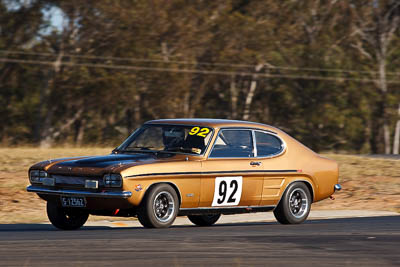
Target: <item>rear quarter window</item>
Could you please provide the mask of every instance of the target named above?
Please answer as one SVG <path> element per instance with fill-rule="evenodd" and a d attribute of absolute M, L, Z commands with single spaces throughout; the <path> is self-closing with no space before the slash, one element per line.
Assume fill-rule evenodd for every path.
<path fill-rule="evenodd" d="M 280 153 L 283 149 L 284 148 L 283 143 L 279 138 L 273 135 L 267 133 L 261 132 L 256 131 L 255 134 L 257 153 L 257 157 L 266 157 L 275 155 Z"/>

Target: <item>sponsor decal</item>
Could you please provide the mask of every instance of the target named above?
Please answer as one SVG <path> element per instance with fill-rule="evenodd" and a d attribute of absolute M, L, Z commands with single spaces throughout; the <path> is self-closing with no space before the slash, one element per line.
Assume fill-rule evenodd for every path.
<path fill-rule="evenodd" d="M 139 191 L 143 190 L 143 188 L 141 184 L 139 184 L 135 186 L 135 191 L 139 192 Z"/>

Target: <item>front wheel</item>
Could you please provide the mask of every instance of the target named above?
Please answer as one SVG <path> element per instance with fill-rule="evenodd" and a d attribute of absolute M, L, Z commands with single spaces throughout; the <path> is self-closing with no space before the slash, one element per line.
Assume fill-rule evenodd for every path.
<path fill-rule="evenodd" d="M 137 215 L 140 222 L 144 227 L 149 228 L 165 228 L 170 226 L 174 221 L 177 215 L 179 207 L 179 202 L 178 197 L 176 192 L 170 185 L 166 184 L 159 184 L 150 188 L 146 194 L 139 207 Z"/>
<path fill-rule="evenodd" d="M 309 214 L 312 202 L 310 192 L 308 188 L 304 183 L 300 182 L 295 182 L 290 185 L 284 193 L 280 202 L 274 211 L 274 216 L 280 223 L 285 224 L 298 224 L 304 222 L 307 218 Z"/>
<path fill-rule="evenodd" d="M 209 215 L 189 215 L 187 216 L 190 221 L 196 225 L 201 226 L 210 226 L 216 223 L 220 217 L 222 215 L 220 214 L 211 214 Z"/>
<path fill-rule="evenodd" d="M 90 214 L 86 211 L 78 208 L 67 208 L 59 207 L 56 202 L 47 201 L 47 214 L 50 221 L 55 227 L 64 230 L 74 230 L 78 229 L 85 224 Z"/>

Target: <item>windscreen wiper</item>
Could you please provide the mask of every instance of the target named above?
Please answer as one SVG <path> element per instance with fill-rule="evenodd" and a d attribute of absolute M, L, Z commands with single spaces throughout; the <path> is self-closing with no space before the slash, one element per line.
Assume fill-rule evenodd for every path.
<path fill-rule="evenodd" d="M 129 147 L 128 146 L 129 150 L 133 149 L 137 150 L 135 149 L 146 150 L 153 150 L 151 149 L 155 147 L 138 146 L 132 146 L 134 147 Z"/>
<path fill-rule="evenodd" d="M 139 148 L 137 149 L 126 149 L 118 150 L 118 152 L 136 153 L 149 153 L 153 154 L 157 157 L 161 154 L 165 155 L 166 154 L 171 155 L 175 154 L 173 152 L 161 150 L 151 150 L 149 149 L 153 147 L 140 147 L 136 146 L 130 148 Z"/>

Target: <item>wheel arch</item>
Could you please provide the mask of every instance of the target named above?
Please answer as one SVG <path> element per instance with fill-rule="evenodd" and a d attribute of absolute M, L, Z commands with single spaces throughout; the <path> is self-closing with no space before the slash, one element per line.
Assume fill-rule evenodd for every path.
<path fill-rule="evenodd" d="M 310 182 L 309 181 L 305 181 L 305 180 L 301 182 L 305 183 L 308 188 L 311 195 L 311 203 L 315 202 L 314 201 L 314 196 L 315 198 L 314 193 L 314 189 Z"/>
<path fill-rule="evenodd" d="M 167 184 L 171 186 L 176 192 L 178 197 L 179 204 L 179 208 L 182 202 L 182 198 L 181 193 L 178 187 L 175 183 L 168 181 L 162 181 L 158 182 L 155 182 L 149 185 L 145 193 L 140 202 L 140 203 L 144 200 L 148 193 L 151 188 L 160 184 Z"/>
<path fill-rule="evenodd" d="M 287 184 L 284 191 L 283 192 L 276 206 L 278 206 L 282 200 L 283 196 L 286 192 L 290 186 L 290 185 L 297 182 L 304 183 L 307 187 L 308 188 L 311 195 L 311 204 L 312 202 L 313 204 L 315 195 L 314 188 L 310 181 L 302 179 L 300 180 L 294 180 Z"/>

